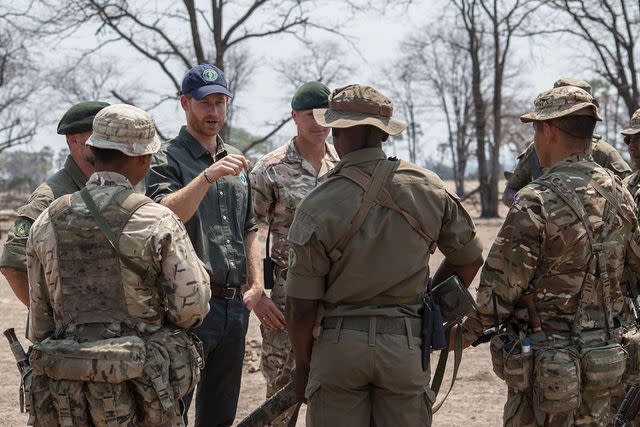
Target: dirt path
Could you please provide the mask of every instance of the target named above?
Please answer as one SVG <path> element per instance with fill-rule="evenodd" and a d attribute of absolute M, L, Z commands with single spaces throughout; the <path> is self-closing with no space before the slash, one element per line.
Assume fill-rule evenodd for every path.
<path fill-rule="evenodd" d="M 506 387 L 492 372 L 488 349 L 487 345 L 465 351 L 460 371 L 454 389 L 442 408 L 434 417 L 434 425 L 445 426 L 501 426 L 502 407 L 506 398 Z M 260 343 L 261 339 L 257 320 L 252 315 L 248 334 L 244 372 L 237 418 L 241 419 L 264 400 L 265 392 L 265 382 L 259 370 Z M 19 413 L 18 392 L 19 379 L 16 367 L 8 346 L 4 341 L 0 345 L 0 370 L 2 377 L 0 384 L 0 426 L 15 426 L 26 425 L 27 415 Z M 18 336 L 26 347 L 27 342 L 24 338 L 24 329 L 26 317 L 26 310 L 14 296 L 4 278 L 0 274 L 0 328 L 14 327 Z M 494 239 L 502 220 L 476 220 L 478 231 L 484 245 L 485 255 Z M 442 254 L 435 253 L 430 263 L 433 270 L 442 259 Z M 445 378 L 442 389 L 446 390 L 450 376 L 450 371 Z M 304 426 L 304 414 L 302 414 L 297 426 Z M 469 206 L 472 216 L 476 216 L 473 208 Z M 472 288 L 474 294 L 478 278 Z"/>

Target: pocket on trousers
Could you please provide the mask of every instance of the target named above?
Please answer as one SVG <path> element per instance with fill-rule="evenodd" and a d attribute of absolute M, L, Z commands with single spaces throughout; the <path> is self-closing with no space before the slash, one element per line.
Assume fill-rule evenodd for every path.
<path fill-rule="evenodd" d="M 626 352 L 620 344 L 612 344 L 606 346 L 584 349 L 582 354 L 581 361 L 583 384 L 584 390 L 607 390 L 621 383 L 625 370 L 627 357 Z"/>
<path fill-rule="evenodd" d="M 536 355 L 534 365 L 533 399 L 535 407 L 544 413 L 553 414 L 558 414 L 571 412 L 578 408 L 581 402 L 580 388 L 581 384 L 581 372 L 578 354 L 575 350 L 567 348 L 560 348 L 556 349 L 542 349 Z"/>
<path fill-rule="evenodd" d="M 504 356 L 503 354 L 505 341 L 509 338 L 505 335 L 500 334 L 493 337 L 490 342 L 489 346 L 493 370 L 494 372 L 501 380 L 505 380 L 504 371 Z"/>

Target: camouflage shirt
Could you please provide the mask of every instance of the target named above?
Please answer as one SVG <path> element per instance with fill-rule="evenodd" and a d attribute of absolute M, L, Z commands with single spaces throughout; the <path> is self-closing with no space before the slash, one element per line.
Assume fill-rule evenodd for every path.
<path fill-rule="evenodd" d="M 121 262 L 121 273 L 126 305 L 129 315 L 150 325 L 159 326 L 166 320 L 180 327 L 186 328 L 200 324 L 209 309 L 208 303 L 210 296 L 209 277 L 202 262 L 198 259 L 184 227 L 178 217 L 170 209 L 155 203 L 149 203 L 142 206 L 132 214 L 118 238 L 120 250 L 127 254 L 136 254 L 131 259 L 140 265 L 150 265 L 163 276 L 168 310 L 163 311 L 158 289 L 153 285 L 145 285 L 139 276 Z M 27 265 L 29 281 L 30 305 L 29 339 L 37 343 L 55 332 L 64 302 L 57 265 L 58 253 L 56 234 L 47 208 L 33 225 L 27 244 Z M 111 172 L 96 172 L 90 178 L 86 187 L 100 209 L 104 209 L 116 192 L 132 186 L 124 176 Z M 70 209 L 89 212 L 83 203 L 79 205 L 72 204 Z"/>
<path fill-rule="evenodd" d="M 538 178 L 542 173 L 542 169 L 540 165 L 532 142 L 518 157 L 518 160 L 513 172 L 506 174 L 507 180 L 506 186 L 512 190 L 518 191 L 534 179 Z M 616 149 L 602 139 L 600 135 L 594 134 L 592 139 L 591 152 L 594 161 L 603 167 L 610 170 L 623 179 L 631 173 L 631 169 Z"/>
<path fill-rule="evenodd" d="M 297 150 L 294 137 L 285 145 L 262 157 L 256 164 L 250 175 L 252 187 L 254 213 L 257 221 L 267 224 L 271 221 L 272 242 L 271 257 L 281 266 L 286 267 L 288 255 L 287 235 L 294 217 L 295 209 L 303 198 L 320 183 L 326 180 L 327 173 L 340 160 L 332 144 L 327 144 L 320 171 L 316 172 L 313 166 L 302 157 Z"/>
<path fill-rule="evenodd" d="M 639 194 L 640 186 L 640 170 L 637 170 L 632 174 L 626 178 L 625 178 L 624 182 L 632 196 L 633 196 L 637 206 L 640 201 L 640 192 Z"/>
<path fill-rule="evenodd" d="M 495 291 L 499 320 L 524 320 L 526 313 L 520 299 L 525 291 L 534 290 L 535 302 L 544 332 L 569 332 L 573 324 L 578 298 L 591 253 L 585 227 L 569 205 L 550 189 L 535 181 L 519 191 L 489 253 L 481 273 L 477 297 L 479 310 L 463 323 L 472 339 L 496 324 L 492 296 Z M 604 243 L 604 249 L 610 282 L 610 291 L 613 313 L 619 313 L 623 303 L 620 286 L 625 263 L 635 272 L 640 272 L 640 236 L 630 194 L 623 189 L 620 204 L 627 220 L 615 213 L 616 225 L 611 229 Z M 549 174 L 560 176 L 565 183 L 575 191 L 584 206 L 592 225 L 595 240 L 599 241 L 604 228 L 603 213 L 606 201 L 586 180 L 593 180 L 612 192 L 612 180 L 605 170 L 583 155 L 574 155 L 557 163 L 548 170 Z M 603 329 L 601 302 L 598 306 L 591 301 L 584 313 L 597 313 L 582 319 L 584 330 Z"/>
<path fill-rule="evenodd" d="M 10 267 L 26 271 L 26 262 L 25 249 L 28 235 L 32 224 L 45 209 L 50 205 L 52 201 L 63 195 L 78 191 L 84 186 L 87 180 L 80 168 L 70 155 L 68 156 L 62 169 L 58 171 L 37 187 L 31 195 L 27 203 L 18 209 L 16 221 L 9 231 L 0 262 L 1 267 Z"/>

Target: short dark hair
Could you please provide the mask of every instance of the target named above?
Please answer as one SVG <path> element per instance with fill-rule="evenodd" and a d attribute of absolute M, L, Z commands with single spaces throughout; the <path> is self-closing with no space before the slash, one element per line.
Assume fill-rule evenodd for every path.
<path fill-rule="evenodd" d="M 591 116 L 574 115 L 576 116 L 567 116 L 549 120 L 551 124 L 566 134 L 576 139 L 591 139 L 596 123 L 596 119 Z"/>
<path fill-rule="evenodd" d="M 129 156 L 118 150 L 101 148 L 93 147 L 94 154 L 96 163 L 107 164 L 122 164 L 128 160 Z"/>

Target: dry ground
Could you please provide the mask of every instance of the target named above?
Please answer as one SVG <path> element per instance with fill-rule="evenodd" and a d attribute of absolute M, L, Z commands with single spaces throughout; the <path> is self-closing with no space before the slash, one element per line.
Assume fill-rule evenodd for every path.
<path fill-rule="evenodd" d="M 443 407 L 434 417 L 434 425 L 445 426 L 497 426 L 501 424 L 502 407 L 506 396 L 506 386 L 492 373 L 488 347 L 484 345 L 466 350 L 464 354 L 462 364 L 455 387 Z M 240 400 L 237 416 L 238 421 L 264 400 L 265 382 L 259 370 L 260 334 L 256 318 L 252 316 L 247 341 L 247 348 Z M 26 414 L 19 414 L 18 393 L 19 376 L 8 346 L 3 341 L 0 345 L 0 374 L 3 378 L 0 382 L 0 426 L 18 426 L 26 424 Z M 24 336 L 26 310 L 14 296 L 4 278 L 0 274 L 0 329 L 14 327 L 24 346 L 28 344 Z M 502 221 L 498 219 L 476 221 L 479 235 L 484 244 L 485 255 L 495 237 Z M 443 258 L 437 251 L 430 263 L 433 270 Z M 477 219 L 478 214 L 474 204 L 466 203 L 472 216 Z M 2 232 L 2 243 L 6 235 L 6 223 L 0 225 Z M 442 387 L 445 391 L 451 376 L 446 376 Z M 305 426 L 304 417 L 302 413 L 297 426 Z M 503 217 L 507 210 L 502 210 Z"/>

